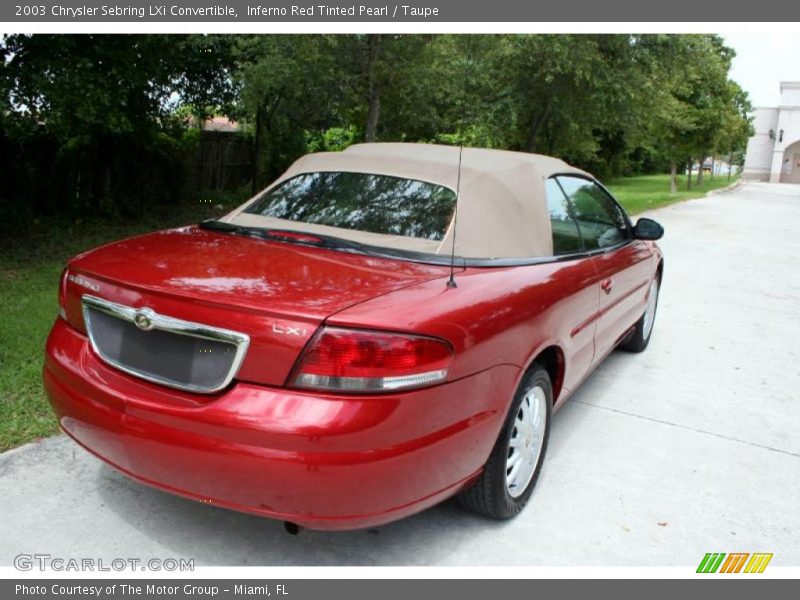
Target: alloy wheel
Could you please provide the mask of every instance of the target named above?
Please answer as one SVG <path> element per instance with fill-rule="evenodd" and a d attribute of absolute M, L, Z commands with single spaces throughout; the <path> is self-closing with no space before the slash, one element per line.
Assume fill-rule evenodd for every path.
<path fill-rule="evenodd" d="M 526 392 L 519 407 L 509 441 L 506 464 L 506 489 L 511 497 L 516 498 L 523 494 L 531 480 L 538 464 L 543 444 L 546 425 L 547 403 L 545 392 L 541 386 L 536 385 Z"/>

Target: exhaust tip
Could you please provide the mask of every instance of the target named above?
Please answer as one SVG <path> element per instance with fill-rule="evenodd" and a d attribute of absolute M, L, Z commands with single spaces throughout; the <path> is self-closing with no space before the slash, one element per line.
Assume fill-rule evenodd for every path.
<path fill-rule="evenodd" d="M 301 530 L 301 527 L 295 523 L 287 521 L 284 521 L 284 527 L 287 533 L 294 536 L 298 535 Z"/>

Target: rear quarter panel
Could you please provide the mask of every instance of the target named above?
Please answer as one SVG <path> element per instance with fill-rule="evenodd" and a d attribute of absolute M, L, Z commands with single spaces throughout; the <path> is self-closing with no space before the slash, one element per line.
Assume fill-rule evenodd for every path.
<path fill-rule="evenodd" d="M 581 259 L 537 265 L 496 268 L 470 268 L 456 273 L 457 288 L 447 288 L 445 279 L 432 280 L 355 305 L 332 316 L 328 323 L 345 326 L 407 331 L 445 338 L 453 344 L 456 357 L 448 379 L 455 380 L 497 365 L 508 364 L 525 369 L 541 350 L 550 345 L 557 345 L 565 356 L 564 387 L 570 390 L 588 371 L 593 357 L 594 319 L 598 304 L 598 276 L 591 260 Z"/>

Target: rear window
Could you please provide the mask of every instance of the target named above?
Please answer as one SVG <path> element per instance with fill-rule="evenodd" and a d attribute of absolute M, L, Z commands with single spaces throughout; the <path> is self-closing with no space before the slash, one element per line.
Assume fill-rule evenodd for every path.
<path fill-rule="evenodd" d="M 343 172 L 319 172 L 300 175 L 288 180 L 265 194 L 244 211 L 247 213 L 287 220 L 369 232 L 441 241 L 444 237 L 455 208 L 456 196 L 452 190 L 436 184 L 384 175 Z"/>

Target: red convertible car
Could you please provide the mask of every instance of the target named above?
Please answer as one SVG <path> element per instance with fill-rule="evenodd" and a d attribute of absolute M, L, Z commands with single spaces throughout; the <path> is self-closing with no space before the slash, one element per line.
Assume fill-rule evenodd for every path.
<path fill-rule="evenodd" d="M 380 524 L 411 515 L 456 494 L 465 506 L 495 519 L 515 516 L 528 501 L 544 459 L 553 412 L 615 347 L 644 351 L 651 335 L 664 262 L 655 241 L 664 232 L 656 222 L 642 218 L 633 226 L 620 205 L 592 176 L 557 159 L 524 153 L 412 144 L 362 144 L 341 152 L 306 155 L 263 192 L 220 220 L 134 237 L 71 258 L 60 281 L 60 313 L 47 342 L 44 384 L 64 431 L 81 445 L 129 477 L 161 489 L 215 505 L 284 520 L 289 528 L 350 529 Z"/>

